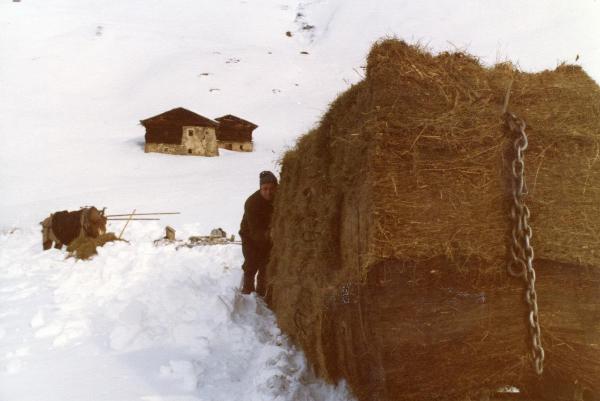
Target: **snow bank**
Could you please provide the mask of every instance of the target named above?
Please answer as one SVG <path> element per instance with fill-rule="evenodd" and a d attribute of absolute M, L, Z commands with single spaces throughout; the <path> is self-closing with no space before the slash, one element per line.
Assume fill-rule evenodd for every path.
<path fill-rule="evenodd" d="M 161 234 L 159 225 L 140 225 L 128 228 L 130 243 L 121 242 L 106 244 L 91 261 L 77 261 L 59 250 L 42 251 L 38 230 L 14 230 L 0 235 L 0 298 L 3 308 L 0 318 L 0 399 L 9 400 L 176 400 L 343 400 L 349 397 L 344 385 L 336 388 L 316 380 L 307 367 L 303 354 L 294 348 L 276 326 L 274 315 L 254 295 L 242 296 L 236 290 L 241 278 L 241 250 L 238 244 L 175 249 L 172 245 L 155 247 L 151 242 Z"/>

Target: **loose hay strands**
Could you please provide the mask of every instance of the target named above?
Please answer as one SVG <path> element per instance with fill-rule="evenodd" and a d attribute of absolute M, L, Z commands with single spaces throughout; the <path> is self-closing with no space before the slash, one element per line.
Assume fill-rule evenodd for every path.
<path fill-rule="evenodd" d="M 109 242 L 120 241 L 125 241 L 116 237 L 114 233 L 108 233 L 100 235 L 96 238 L 83 236 L 77 238 L 66 248 L 72 258 L 86 260 L 97 254 L 97 247 L 102 246 Z"/>
<path fill-rule="evenodd" d="M 294 149 L 284 155 L 272 226 L 274 242 L 269 269 L 272 286 L 271 304 L 282 328 L 301 344 L 318 372 L 333 381 L 345 376 L 358 395 L 376 394 L 379 379 L 390 388 L 403 389 L 420 377 L 420 399 L 445 398 L 496 383 L 528 382 L 528 372 L 509 367 L 530 366 L 527 359 L 525 314 L 520 285 L 506 275 L 508 233 L 510 228 L 507 173 L 511 158 L 507 153 L 512 140 L 503 128 L 501 116 L 505 106 L 527 122 L 530 145 L 526 153 L 526 179 L 531 191 L 525 200 L 530 209 L 536 260 L 545 261 L 549 272 L 540 272 L 540 305 L 542 332 L 561 339 L 548 344 L 548 377 L 582 381 L 600 392 L 599 302 L 591 295 L 600 288 L 600 168 L 596 162 L 600 140 L 600 87 L 578 66 L 561 65 L 553 71 L 527 74 L 506 63 L 485 69 L 476 58 L 463 53 L 444 53 L 434 56 L 418 47 L 394 40 L 377 42 L 368 56 L 366 77 L 335 100 L 318 127 L 301 138 Z M 384 270 L 394 277 L 393 271 L 410 262 L 415 266 L 395 284 L 398 296 L 385 298 L 386 314 L 379 313 L 383 307 L 370 310 L 379 319 L 397 323 L 388 331 L 361 312 L 385 293 L 364 290 L 380 265 L 389 261 Z M 460 301 L 460 293 L 496 294 L 497 299 L 461 318 L 460 306 L 450 320 L 440 314 Z M 453 333 L 453 322 L 462 322 L 468 347 L 463 346 L 460 335 L 443 337 L 444 347 L 436 348 L 431 342 L 435 322 L 446 322 L 440 329 Z M 503 323 L 508 344 L 489 334 L 468 331 L 487 322 Z M 561 342 L 590 356 L 584 364 L 562 352 Z M 448 361 L 443 375 L 423 361 L 435 361 L 438 355 Z M 568 282 L 570 291 L 561 291 L 546 278 Z M 556 265 L 571 266 L 552 276 Z M 349 296 L 347 289 L 356 287 L 361 295 Z M 417 328 L 423 332 L 412 336 L 402 333 Z M 409 393 L 400 393 L 397 399 L 410 399 Z M 582 305 L 576 294 L 586 294 Z M 588 310 L 588 314 L 576 312 L 578 307 Z M 421 323 L 431 322 L 429 330 Z"/>

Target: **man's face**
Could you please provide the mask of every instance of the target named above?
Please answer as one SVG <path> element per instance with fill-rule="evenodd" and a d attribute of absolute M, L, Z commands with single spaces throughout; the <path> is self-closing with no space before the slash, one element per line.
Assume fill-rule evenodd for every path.
<path fill-rule="evenodd" d="M 263 198 L 269 202 L 273 200 L 277 189 L 277 184 L 273 183 L 265 183 L 260 185 L 260 193 Z"/>

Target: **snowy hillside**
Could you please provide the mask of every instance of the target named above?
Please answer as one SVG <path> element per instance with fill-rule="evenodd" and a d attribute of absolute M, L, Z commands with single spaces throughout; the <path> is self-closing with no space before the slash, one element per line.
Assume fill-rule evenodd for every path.
<path fill-rule="evenodd" d="M 237 233 L 244 199 L 258 187 L 258 172 L 265 169 L 278 170 L 277 161 L 297 137 L 315 125 L 336 95 L 361 79 L 367 50 L 379 37 L 392 36 L 425 44 L 435 51 L 461 49 L 476 55 L 486 64 L 509 59 L 528 72 L 553 67 L 563 61 L 579 64 L 600 83 L 600 2 L 595 0 L 561 1 L 488 1 L 310 0 L 181 0 L 175 1 L 1 0 L 0 13 L 0 281 L 0 400 L 310 400 L 340 400 L 350 398 L 344 385 L 330 386 L 313 377 L 302 356 L 277 329 L 274 316 L 253 296 L 239 296 L 235 291 L 241 276 L 241 250 L 235 245 L 178 250 L 151 245 L 168 224 L 176 227 L 180 239 L 221 226 L 229 233 Z M 245 154 L 222 150 L 216 159 L 144 153 L 141 120 L 179 106 L 212 118 L 232 113 L 255 123 L 255 152 Z M 57 250 L 42 252 L 38 222 L 54 211 L 85 206 L 107 207 L 109 213 L 176 211 L 182 214 L 163 218 L 159 223 L 136 222 L 128 227 L 124 237 L 131 242 L 109 244 L 90 262 L 76 262 Z M 119 232 L 123 225 L 113 221 L 108 229 Z"/>
<path fill-rule="evenodd" d="M 316 122 L 337 94 L 361 78 L 365 55 L 373 41 L 388 34 L 429 45 L 433 50 L 465 49 L 489 63 L 509 58 L 528 71 L 554 67 L 561 61 L 579 62 L 600 82 L 600 48 L 597 41 L 600 5 L 593 0 L 570 3 L 559 1 L 508 2 L 466 1 L 459 7 L 452 1 L 425 2 L 322 0 L 309 1 L 287 0 L 154 1 L 26 0 L 16 3 L 5 0 L 0 3 L 0 107 L 3 112 L 0 122 L 0 188 L 0 228 L 33 224 L 50 211 L 89 204 L 108 207 L 109 212 L 156 211 L 166 206 L 184 214 L 169 221 L 177 225 L 196 221 L 207 229 L 220 225 L 231 233 L 238 227 L 242 201 L 255 187 L 257 170 L 274 168 L 284 149 Z M 230 112 L 260 125 L 255 132 L 256 153 L 242 155 L 224 151 L 219 159 L 187 158 L 142 153 L 144 131 L 138 121 L 180 105 L 212 119 Z"/>

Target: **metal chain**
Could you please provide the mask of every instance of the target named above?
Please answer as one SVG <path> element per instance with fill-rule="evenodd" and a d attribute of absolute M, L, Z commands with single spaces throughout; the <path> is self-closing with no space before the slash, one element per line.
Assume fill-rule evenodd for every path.
<path fill-rule="evenodd" d="M 350 302 L 350 285 L 348 284 L 344 284 L 346 285 L 343 285 L 340 292 L 341 292 L 341 300 L 342 304 L 349 304 Z"/>
<path fill-rule="evenodd" d="M 524 121 L 511 113 L 504 113 L 505 123 L 511 131 L 518 135 L 514 142 L 515 158 L 512 162 L 511 176 L 512 186 L 512 196 L 511 215 L 514 225 L 512 230 L 511 259 L 507 266 L 508 273 L 512 276 L 523 279 L 527 286 L 525 299 L 529 307 L 528 322 L 532 346 L 532 353 L 535 371 L 539 375 L 543 373 L 544 351 L 541 341 L 541 333 L 539 321 L 537 298 L 535 287 L 536 274 L 533 266 L 534 252 L 531 245 L 532 229 L 529 224 L 530 210 L 525 204 L 523 198 L 528 193 L 524 175 L 525 167 L 524 152 L 528 146 L 528 139 L 525 131 L 526 125 Z"/>

